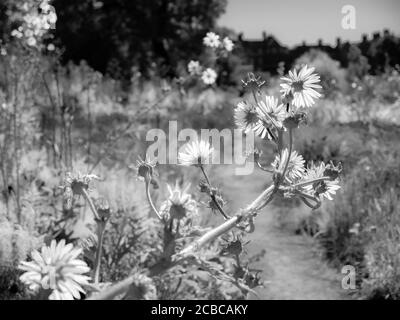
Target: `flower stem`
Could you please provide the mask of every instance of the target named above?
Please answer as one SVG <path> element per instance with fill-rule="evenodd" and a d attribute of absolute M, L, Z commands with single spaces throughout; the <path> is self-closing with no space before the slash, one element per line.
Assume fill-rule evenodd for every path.
<path fill-rule="evenodd" d="M 300 182 L 296 184 L 290 186 L 290 188 L 294 188 L 304 186 L 318 182 L 327 180 L 331 180 L 331 177 L 325 176 L 323 177 L 322 177 L 306 181 Z"/>
<path fill-rule="evenodd" d="M 149 203 L 152 209 L 156 214 L 159 219 L 161 220 L 162 218 L 160 214 L 156 208 L 152 200 L 150 192 L 150 179 L 147 179 L 146 177 L 146 196 Z"/>
<path fill-rule="evenodd" d="M 210 192 L 210 196 L 213 202 L 224 218 L 226 220 L 230 219 L 230 217 L 225 213 L 223 209 L 218 202 L 215 196 L 215 195 Z M 203 165 L 199 165 L 200 168 L 205 178 L 209 188 L 211 189 L 212 187 L 209 178 L 204 169 Z"/>
<path fill-rule="evenodd" d="M 84 196 L 84 197 L 88 203 L 91 210 L 94 216 L 95 220 L 100 220 L 100 218 L 96 208 L 95 207 L 93 202 L 88 193 L 86 189 L 82 188 L 82 193 Z"/>
<path fill-rule="evenodd" d="M 103 243 L 104 239 L 105 227 L 105 222 L 101 221 L 97 221 L 97 228 L 98 242 L 96 252 L 94 267 L 94 275 L 93 273 L 94 284 L 98 284 L 99 282 L 100 272 L 101 260 Z"/>
<path fill-rule="evenodd" d="M 293 144 L 292 129 L 293 128 L 289 128 L 289 143 L 288 158 L 285 165 L 284 169 L 282 173 L 282 179 L 284 179 L 286 171 L 287 171 L 288 166 L 291 159 L 292 148 Z"/>

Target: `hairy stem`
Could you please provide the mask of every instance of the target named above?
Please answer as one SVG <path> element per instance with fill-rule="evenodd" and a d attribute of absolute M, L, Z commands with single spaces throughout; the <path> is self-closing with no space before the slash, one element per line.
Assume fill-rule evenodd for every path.
<path fill-rule="evenodd" d="M 100 218 L 96 208 L 86 189 L 82 188 L 82 193 L 84 196 L 84 197 L 88 203 L 91 210 L 94 216 L 95 220 L 100 220 Z"/>
<path fill-rule="evenodd" d="M 160 220 L 162 219 L 162 218 L 159 212 L 155 206 L 152 200 L 150 192 L 150 178 L 146 178 L 146 196 L 149 203 L 152 209 Z"/>
<path fill-rule="evenodd" d="M 210 196 L 213 202 L 224 218 L 226 220 L 228 220 L 230 217 L 225 213 L 223 209 L 218 202 L 214 194 L 210 193 Z M 200 168 L 203 174 L 210 189 L 212 188 L 209 178 L 205 171 L 203 166 L 201 165 L 200 164 Z"/>
<path fill-rule="evenodd" d="M 289 128 L 289 142 L 288 157 L 287 161 L 286 161 L 284 169 L 282 173 L 282 179 L 284 179 L 285 175 L 286 172 L 291 159 L 292 148 L 293 144 L 293 139 L 292 130 L 293 129 Z"/>
<path fill-rule="evenodd" d="M 102 250 L 104 239 L 105 227 L 105 223 L 103 222 L 98 221 L 97 224 L 97 228 L 98 242 L 96 252 L 94 267 L 93 280 L 94 278 L 94 284 L 98 284 L 99 283 L 100 271 L 101 262 Z"/>

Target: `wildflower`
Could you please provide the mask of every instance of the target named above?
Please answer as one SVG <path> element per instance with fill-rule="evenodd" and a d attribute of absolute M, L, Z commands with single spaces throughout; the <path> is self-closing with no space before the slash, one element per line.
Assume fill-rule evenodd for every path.
<path fill-rule="evenodd" d="M 212 68 L 208 68 L 202 72 L 201 78 L 203 82 L 207 85 L 211 85 L 214 84 L 217 78 L 217 73 Z"/>
<path fill-rule="evenodd" d="M 302 178 L 305 170 L 304 165 L 305 161 L 302 156 L 297 153 L 297 151 L 292 151 L 291 153 L 289 162 L 285 173 L 285 177 L 286 181 L 290 182 L 290 183 L 301 178 Z M 277 155 L 274 160 L 270 165 L 275 168 L 277 172 L 282 173 L 285 167 L 289 157 L 289 152 L 287 148 L 282 151 L 281 156 Z"/>
<path fill-rule="evenodd" d="M 83 275 L 91 270 L 84 261 L 77 259 L 83 250 L 79 248 L 74 248 L 72 244 L 66 244 L 64 239 L 57 243 L 54 239 L 49 246 L 43 246 L 40 253 L 36 250 L 31 253 L 33 261 L 22 261 L 18 268 L 26 272 L 21 275 L 20 279 L 24 284 L 28 285 L 30 289 L 37 292 L 41 289 L 52 291 L 48 298 L 52 300 L 65 300 L 80 299 L 80 293 L 85 293 L 82 286 L 88 284 L 90 276 Z"/>
<path fill-rule="evenodd" d="M 72 197 L 77 196 L 84 195 L 84 192 L 88 190 L 90 182 L 94 179 L 100 180 L 100 178 L 93 174 L 82 174 L 80 173 L 74 174 L 70 172 L 66 172 L 66 177 L 64 181 L 64 185 L 60 188 L 64 188 L 64 197 L 67 203 L 67 208 L 70 208 L 72 203 Z"/>
<path fill-rule="evenodd" d="M 232 40 L 227 37 L 225 37 L 222 42 L 222 44 L 224 48 L 227 52 L 231 52 L 233 50 L 234 44 Z"/>
<path fill-rule="evenodd" d="M 218 35 L 213 32 L 208 32 L 204 38 L 203 37 L 203 42 L 205 46 L 213 48 L 218 48 L 221 42 L 220 43 L 220 39 L 219 35 Z"/>
<path fill-rule="evenodd" d="M 318 75 L 312 72 L 316 69 L 314 68 L 308 68 L 306 64 L 297 74 L 297 70 L 289 71 L 288 77 L 284 77 L 280 78 L 285 82 L 281 84 L 282 89 L 281 90 L 284 98 L 287 96 L 293 95 L 293 99 L 292 102 L 295 107 L 310 107 L 314 104 L 314 100 L 322 96 L 316 91 L 313 89 L 322 88 L 321 86 L 317 84 L 320 80 Z"/>
<path fill-rule="evenodd" d="M 263 101 L 259 102 L 257 108 L 257 112 L 260 119 L 265 130 L 269 128 L 275 127 L 280 128 L 283 126 L 282 123 L 286 117 L 287 114 L 282 104 L 278 105 L 278 100 L 272 96 L 266 96 L 265 102 Z"/>
<path fill-rule="evenodd" d="M 148 158 L 146 154 L 145 160 L 144 160 L 139 157 L 137 161 L 136 162 L 136 166 L 130 168 L 135 170 L 139 179 L 141 180 L 150 181 L 152 178 L 154 173 L 154 169 L 156 165 L 156 161 L 157 160 Z"/>
<path fill-rule="evenodd" d="M 188 65 L 188 71 L 190 75 L 194 76 L 201 75 L 202 69 L 201 65 L 200 65 L 199 61 L 197 61 L 191 60 Z"/>
<path fill-rule="evenodd" d="M 239 102 L 235 109 L 234 114 L 234 120 L 237 127 L 245 133 L 247 133 L 252 130 L 253 130 L 254 126 L 259 122 L 259 120 L 257 112 L 254 107 L 250 104 L 246 102 Z"/>
<path fill-rule="evenodd" d="M 160 210 L 161 216 L 163 216 L 166 220 L 173 219 L 181 220 L 185 217 L 189 217 L 195 215 L 197 212 L 197 202 L 190 197 L 192 196 L 186 192 L 190 189 L 190 184 L 185 187 L 187 188 L 181 189 L 176 182 L 174 189 L 169 185 L 167 185 L 169 193 L 169 198 L 162 203 Z"/>
<path fill-rule="evenodd" d="M 328 180 L 318 181 L 312 184 L 304 185 L 303 187 L 305 191 L 313 195 L 319 197 L 322 201 L 323 197 L 333 201 L 332 195 L 336 194 L 336 192 L 340 187 L 339 183 L 339 179 L 330 180 L 326 179 Z M 309 181 L 324 177 L 324 173 L 326 172 L 326 165 L 322 162 L 318 166 L 313 163 L 311 165 L 307 170 L 302 180 L 305 181 Z"/>
<path fill-rule="evenodd" d="M 210 146 L 209 142 L 196 140 L 190 144 L 185 145 L 182 152 L 179 152 L 179 161 L 181 165 L 188 166 L 194 165 L 195 166 L 200 166 L 208 163 L 209 159 L 213 152 L 213 148 Z"/>

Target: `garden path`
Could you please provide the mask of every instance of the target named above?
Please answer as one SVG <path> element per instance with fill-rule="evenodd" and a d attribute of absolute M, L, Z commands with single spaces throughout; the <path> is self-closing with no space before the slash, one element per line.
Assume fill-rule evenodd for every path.
<path fill-rule="evenodd" d="M 341 287 L 341 280 L 343 275 L 328 267 L 315 253 L 312 239 L 302 235 L 297 235 L 278 227 L 276 217 L 281 209 L 271 203 L 260 212 L 255 221 L 256 230 L 245 239 L 252 241 L 244 247 L 249 255 L 255 254 L 265 249 L 266 253 L 259 262 L 252 264 L 252 268 L 262 269 L 261 278 L 266 281 L 265 287 L 257 289 L 260 299 L 289 299 L 298 300 L 303 299 L 307 300 L 320 299 L 326 300 L 339 299 L 350 299 L 349 295 Z M 213 181 L 218 182 L 229 205 L 229 212 L 233 212 L 249 203 L 258 196 L 266 185 L 268 177 L 256 168 L 251 175 L 243 176 L 234 176 L 234 165 L 219 165 L 213 173 Z"/>

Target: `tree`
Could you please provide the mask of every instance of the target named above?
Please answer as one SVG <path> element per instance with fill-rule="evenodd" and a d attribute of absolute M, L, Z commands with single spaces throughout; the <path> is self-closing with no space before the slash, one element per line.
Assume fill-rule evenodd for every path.
<path fill-rule="evenodd" d="M 137 67 L 145 75 L 152 66 L 164 67 L 163 73 L 173 75 L 178 62 L 183 59 L 187 59 L 201 51 L 202 38 L 207 31 L 214 28 L 217 18 L 225 11 L 226 1 L 214 0 L 209 1 L 191 0 L 103 0 L 102 2 L 94 0 L 55 0 L 53 3 L 59 16 L 56 31 L 56 36 L 65 48 L 64 59 L 77 61 L 84 59 L 94 68 L 103 72 L 107 71 L 114 75 L 125 77 L 130 77 L 132 65 Z"/>

